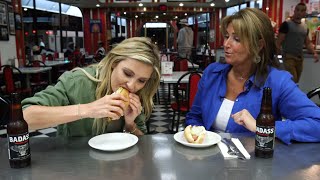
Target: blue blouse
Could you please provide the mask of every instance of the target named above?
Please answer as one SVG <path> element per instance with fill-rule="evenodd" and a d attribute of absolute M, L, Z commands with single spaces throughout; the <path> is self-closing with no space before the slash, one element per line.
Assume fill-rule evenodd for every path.
<path fill-rule="evenodd" d="M 271 67 L 267 78 L 263 86 L 258 87 L 253 84 L 255 76 L 253 74 L 245 83 L 245 89 L 236 99 L 231 113 L 233 114 L 246 108 L 256 120 L 260 110 L 261 103 L 263 92 L 263 88 L 268 87 L 272 88 L 272 109 L 276 122 L 276 137 L 288 144 L 293 140 L 304 142 L 320 142 L 320 108 L 306 96 L 291 79 L 292 76 L 286 71 L 279 70 L 275 68 Z M 226 88 L 227 74 L 231 68 L 231 65 L 227 64 L 214 63 L 206 68 L 198 85 L 198 90 L 192 106 L 186 117 L 186 125 L 202 125 L 208 130 L 214 131 L 212 126 L 226 93 Z M 243 126 L 236 124 L 231 116 L 226 127 L 226 132 L 231 133 L 252 133 Z"/>

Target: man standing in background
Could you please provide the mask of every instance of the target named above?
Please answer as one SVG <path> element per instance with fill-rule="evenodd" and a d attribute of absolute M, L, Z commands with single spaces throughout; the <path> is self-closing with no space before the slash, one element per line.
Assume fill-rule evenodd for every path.
<path fill-rule="evenodd" d="M 291 73 L 293 77 L 294 82 L 298 83 L 303 69 L 303 45 L 312 53 L 314 58 L 314 63 L 319 61 L 318 55 L 314 49 L 314 45 L 311 42 L 308 36 L 309 31 L 305 24 L 301 23 L 301 19 L 305 17 L 307 8 L 304 3 L 300 3 L 295 6 L 294 13 L 291 19 L 284 22 L 280 25 L 278 37 L 276 43 L 279 54 L 282 49 L 282 53 L 284 58 L 284 65 L 285 69 Z"/>
<path fill-rule="evenodd" d="M 180 57 L 185 58 L 190 58 L 192 50 L 193 44 L 194 35 L 193 30 L 189 27 L 187 19 L 184 19 L 180 20 L 179 24 L 182 24 L 183 27 L 179 30 L 177 41 L 178 47 L 178 53 Z"/>

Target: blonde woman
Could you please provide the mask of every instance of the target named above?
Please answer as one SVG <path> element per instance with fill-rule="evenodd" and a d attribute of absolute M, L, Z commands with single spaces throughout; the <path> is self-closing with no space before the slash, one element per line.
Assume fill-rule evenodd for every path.
<path fill-rule="evenodd" d="M 30 129 L 40 129 L 50 127 L 58 126 L 57 135 L 64 136 L 90 136 L 109 132 L 126 131 L 136 135 L 143 135 L 146 131 L 145 120 L 150 116 L 153 106 L 153 97 L 157 90 L 160 81 L 159 62 L 159 50 L 148 38 L 136 37 L 124 40 L 110 51 L 104 59 L 98 64 L 92 65 L 83 69 L 77 68 L 62 75 L 55 86 L 49 86 L 44 90 L 22 101 L 24 117 L 28 124 Z M 123 95 L 114 93 L 119 87 L 126 88 L 129 92 L 129 98 L 124 97 Z M 125 109 L 125 102 L 129 102 L 129 106 Z"/>

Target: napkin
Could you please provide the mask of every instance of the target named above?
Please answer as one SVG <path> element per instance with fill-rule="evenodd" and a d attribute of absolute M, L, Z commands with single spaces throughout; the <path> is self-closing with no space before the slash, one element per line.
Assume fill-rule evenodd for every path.
<path fill-rule="evenodd" d="M 250 155 L 244 147 L 243 145 L 238 138 L 231 138 L 232 141 L 237 147 L 240 151 L 245 157 L 246 159 L 250 159 L 251 157 Z"/>
<path fill-rule="evenodd" d="M 224 143 L 220 141 L 218 144 L 218 146 L 221 152 L 224 157 L 224 159 L 233 159 L 238 157 L 235 155 L 231 155 L 226 152 L 228 152 L 228 148 Z"/>
<path fill-rule="evenodd" d="M 231 140 L 237 147 L 240 151 L 245 157 L 246 159 L 250 159 L 251 156 L 250 155 L 244 147 L 238 138 L 231 138 Z M 218 144 L 218 146 L 221 152 L 224 157 L 224 159 L 233 159 L 238 157 L 235 155 L 231 155 L 226 152 L 228 152 L 228 148 L 224 143 L 220 141 Z"/>

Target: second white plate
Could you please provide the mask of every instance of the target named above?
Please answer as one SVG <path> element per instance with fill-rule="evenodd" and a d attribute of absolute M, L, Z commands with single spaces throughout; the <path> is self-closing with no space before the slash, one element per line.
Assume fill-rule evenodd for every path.
<path fill-rule="evenodd" d="M 209 131 L 206 132 L 206 135 L 202 144 L 196 144 L 190 143 L 185 139 L 184 135 L 184 131 L 180 131 L 182 132 L 177 132 L 174 136 L 175 141 L 189 147 L 202 148 L 211 146 L 215 144 L 216 144 L 221 141 L 221 136 L 219 134 Z"/>
<path fill-rule="evenodd" d="M 134 145 L 138 142 L 138 140 L 137 136 L 127 133 L 108 133 L 106 134 L 102 134 L 94 137 L 89 140 L 88 143 L 92 148 L 105 151 L 117 151 L 125 149 L 130 147 Z"/>

